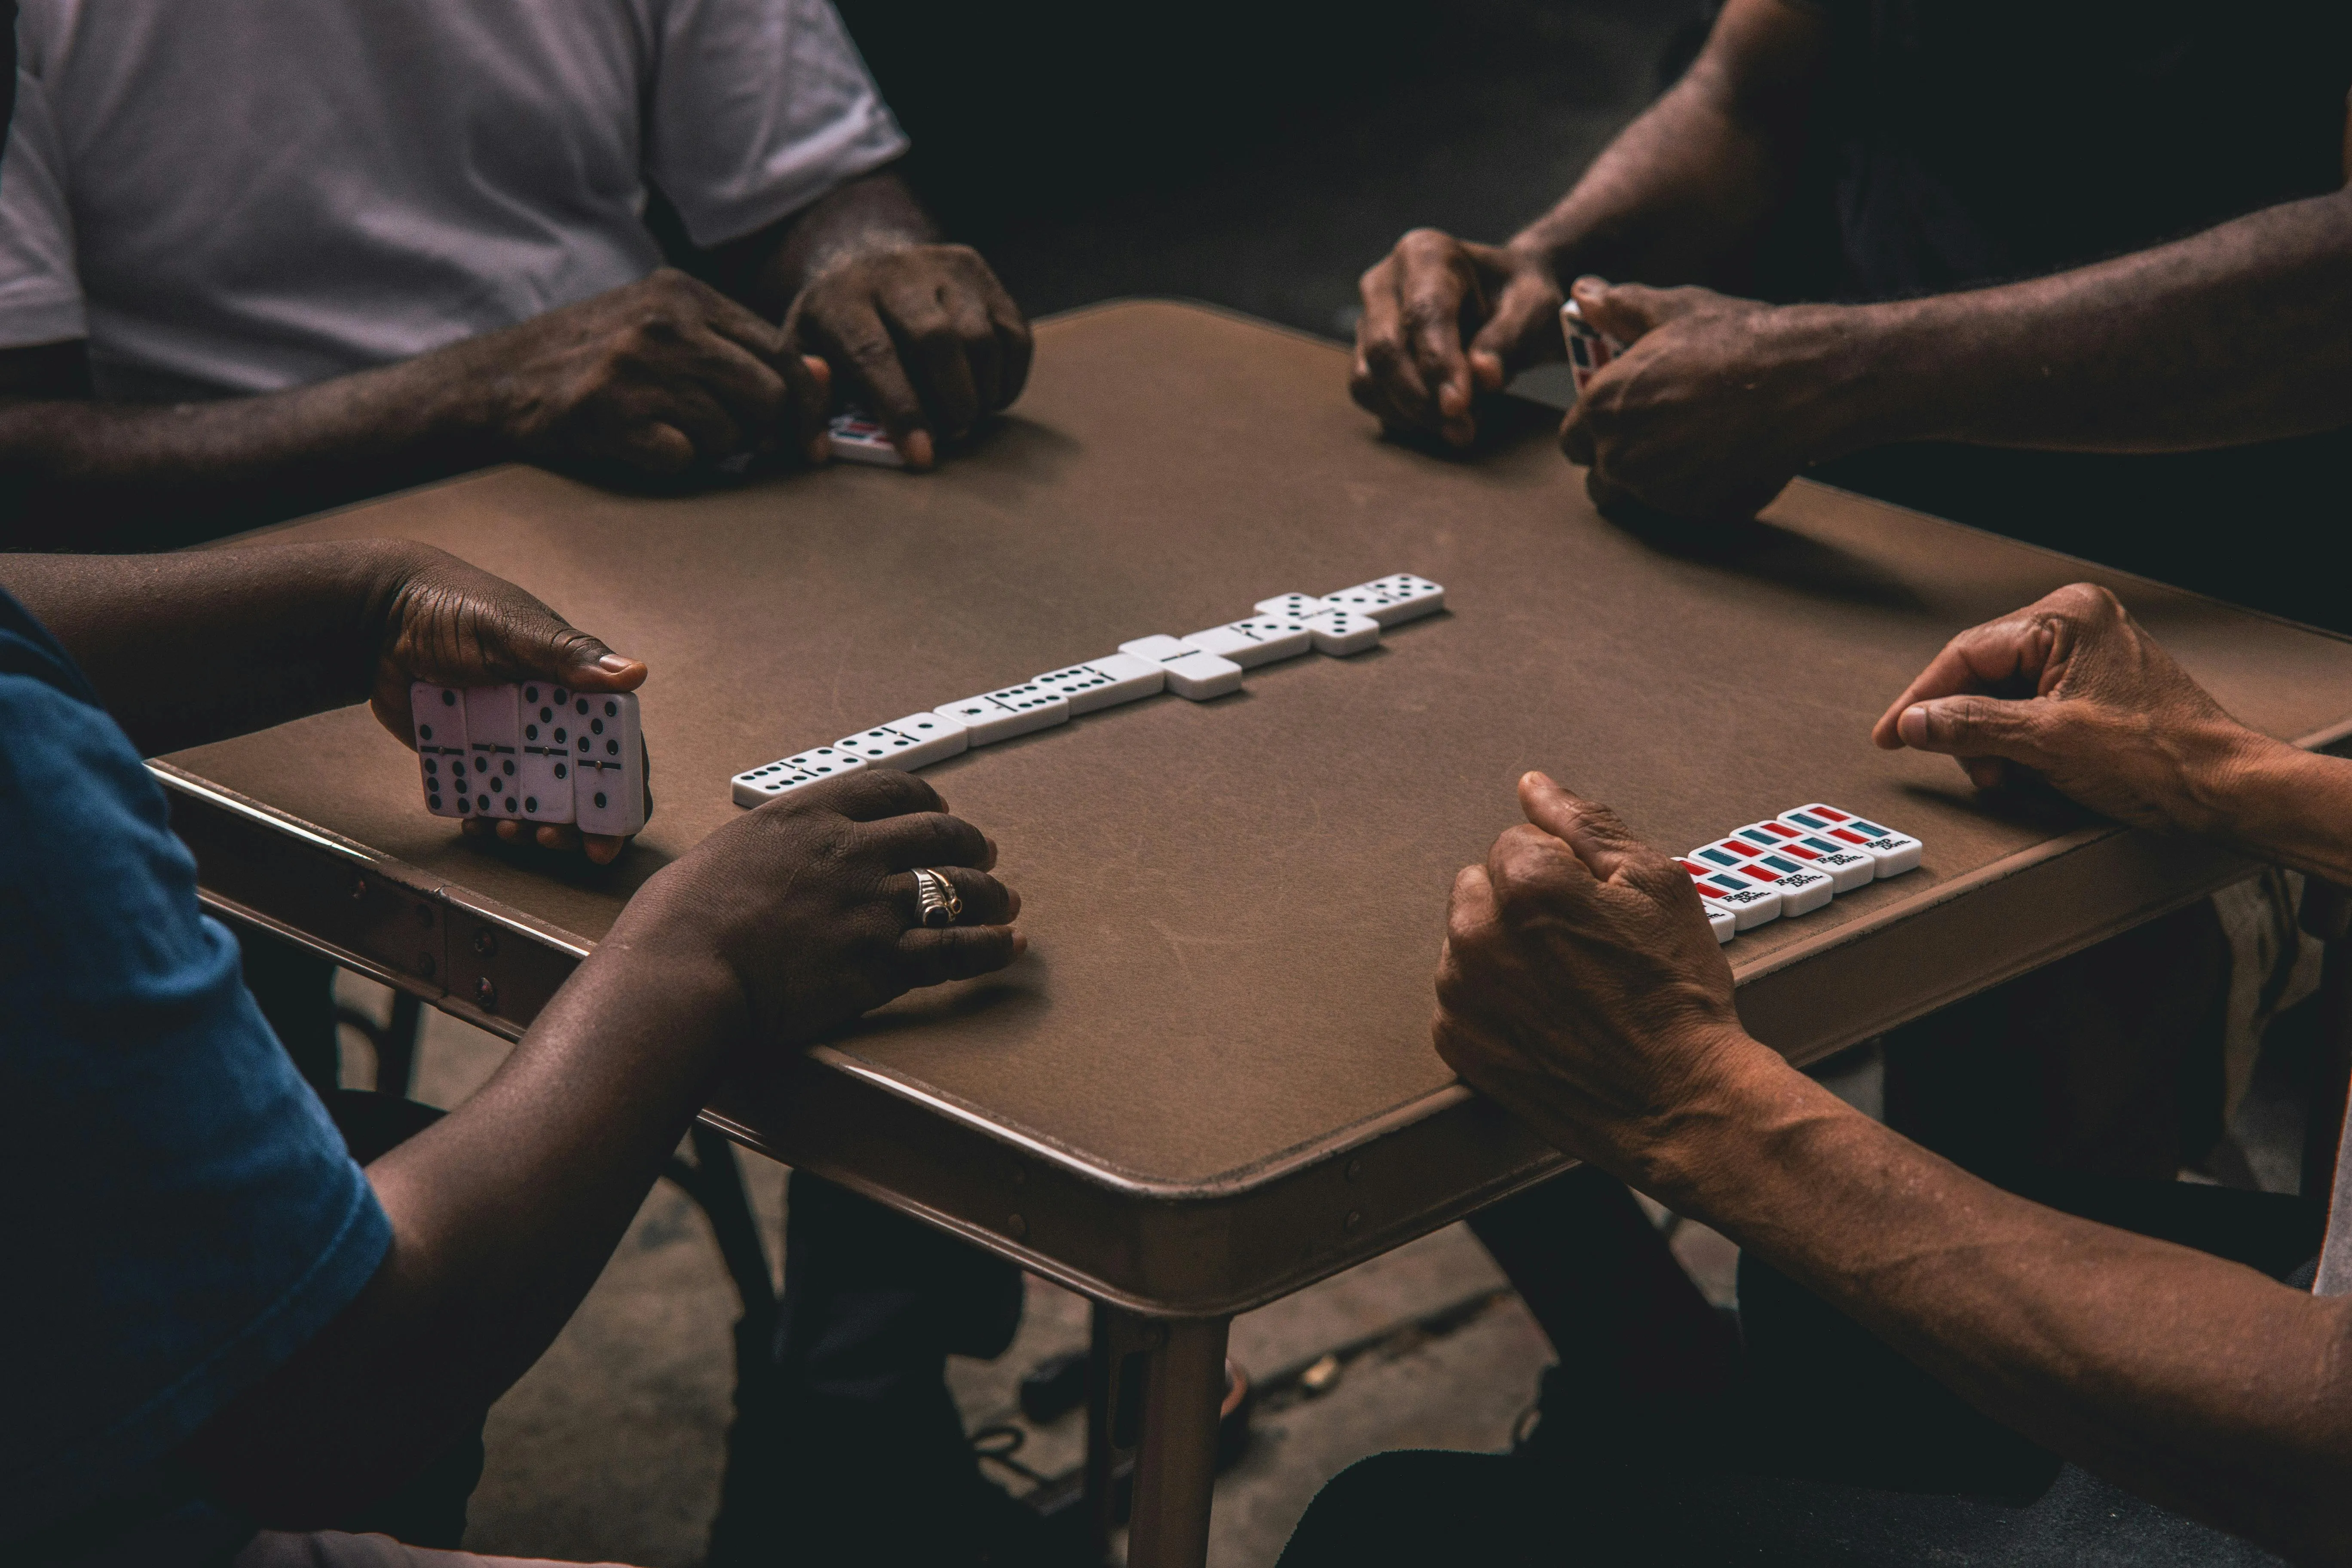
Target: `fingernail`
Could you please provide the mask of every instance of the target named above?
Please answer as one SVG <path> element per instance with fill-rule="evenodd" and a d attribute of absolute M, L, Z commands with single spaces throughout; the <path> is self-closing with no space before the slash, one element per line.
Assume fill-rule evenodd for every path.
<path fill-rule="evenodd" d="M 1924 743 L 1927 738 L 1929 717 L 1927 708 L 1923 704 L 1916 704 L 1905 710 L 1898 720 L 1897 731 L 1905 742 L 1915 745 Z"/>
<path fill-rule="evenodd" d="M 926 468 L 931 467 L 935 459 L 934 447 L 929 432 L 919 429 L 909 434 L 903 444 L 902 454 L 912 467 Z"/>
<path fill-rule="evenodd" d="M 1028 942 L 1024 933 L 1015 931 L 1013 936 L 1013 953 L 1016 960 L 1024 954 L 1028 947 Z"/>
<path fill-rule="evenodd" d="M 1595 294 L 1606 289 L 1609 285 L 1606 279 L 1597 275 L 1583 275 L 1577 279 L 1571 288 L 1571 292 L 1586 295 Z"/>
<path fill-rule="evenodd" d="M 636 661 L 614 653 L 608 653 L 597 659 L 597 666 L 609 673 L 616 674 L 625 673 L 634 666 Z"/>

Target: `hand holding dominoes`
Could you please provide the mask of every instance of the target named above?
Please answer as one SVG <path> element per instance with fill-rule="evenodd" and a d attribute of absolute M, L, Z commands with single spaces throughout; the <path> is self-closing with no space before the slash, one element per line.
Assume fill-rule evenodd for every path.
<path fill-rule="evenodd" d="M 1288 594 L 1260 601 L 1252 616 L 1181 637 L 1159 634 L 1122 643 L 1117 652 L 903 718 L 739 773 L 730 782 L 734 803 L 750 808 L 871 765 L 911 771 L 972 749 L 1049 728 L 1078 716 L 1168 691 L 1197 702 L 1239 690 L 1245 669 L 1314 651 L 1340 658 L 1376 647 L 1384 628 L 1444 609 L 1444 586 L 1409 574 L 1397 574 L 1326 595 Z"/>
<path fill-rule="evenodd" d="M 636 814 L 603 815 L 593 804 L 582 815 L 555 787 L 568 791 L 579 760 L 564 756 L 560 777 L 537 735 L 551 726 L 554 691 L 562 690 L 567 707 L 589 701 L 600 710 L 572 714 L 564 725 L 567 747 L 583 721 L 621 722 L 600 710 L 607 700 L 627 712 L 634 735 L 635 690 L 646 678 L 646 667 L 575 627 L 522 588 L 440 552 L 419 547 L 390 595 L 377 645 L 370 705 L 381 724 L 418 752 L 429 810 L 467 818 L 467 832 L 493 832 L 512 841 L 530 834 L 545 848 L 583 848 L 593 862 L 610 862 L 642 822 L 644 763 L 640 746 L 632 763 L 640 805 Z M 467 810 L 459 812 L 455 783 L 462 771 Z M 616 759 L 600 745 L 590 761 L 602 764 Z M 525 689 L 539 693 L 525 712 Z"/>

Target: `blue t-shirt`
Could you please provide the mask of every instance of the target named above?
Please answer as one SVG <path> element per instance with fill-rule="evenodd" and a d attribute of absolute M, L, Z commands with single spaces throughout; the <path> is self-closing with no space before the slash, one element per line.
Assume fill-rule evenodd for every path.
<path fill-rule="evenodd" d="M 67 654 L 18 603 L 0 591 L 0 1189 L 7 1268 L 0 1289 L 0 1550 L 79 1511 L 152 1488 L 163 1456 L 318 1333 L 367 1283 L 390 1245 L 389 1223 L 320 1103 L 299 1077 L 244 987 L 237 943 L 197 906 L 194 859 L 169 829 L 165 796 Z"/>

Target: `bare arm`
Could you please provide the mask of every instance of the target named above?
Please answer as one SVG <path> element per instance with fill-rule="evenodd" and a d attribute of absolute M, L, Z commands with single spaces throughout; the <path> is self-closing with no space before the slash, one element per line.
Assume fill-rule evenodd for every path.
<path fill-rule="evenodd" d="M 1433 229 L 1414 230 L 1365 275 L 1352 388 L 1356 399 L 1394 430 L 1419 430 L 1465 447 L 1475 437 L 1474 390 L 1496 391 L 1513 373 L 1565 353 L 1557 321 L 1566 282 L 1583 273 L 1732 284 L 1742 279 L 1764 226 L 1783 198 L 1801 150 L 1805 116 L 1828 49 L 1827 23 L 1814 13 L 1777 0 L 1729 0 L 1691 70 L 1615 139 L 1559 204 L 1501 247 L 1463 241 Z"/>
<path fill-rule="evenodd" d="M 825 394 L 821 376 L 790 351 L 782 330 L 709 288 L 667 269 L 638 282 L 407 361 L 273 395 L 170 405 L 92 401 L 84 345 L 70 342 L 0 353 L 0 481 L 24 521 L 2 544 L 91 548 L 165 519 L 179 538 L 205 537 L 504 460 L 532 460 L 607 479 L 683 474 L 746 450 L 804 447 L 822 457 Z"/>
<path fill-rule="evenodd" d="M 2000 1192 L 1849 1110 L 1740 1028 L 1727 965 L 1706 928 L 1687 874 L 1631 836 L 1611 813 L 1530 773 L 1519 790 L 1529 826 L 1513 828 L 1457 880 L 1438 984 L 1437 1047 L 1449 1063 L 1565 1151 L 1596 1163 L 1680 1211 L 1701 1216 L 1846 1311 L 1999 1419 L 2145 1496 L 2305 1561 L 2340 1561 L 2352 1547 L 2352 1304 L 2298 1292 L 2224 1260 L 2068 1217 Z"/>
<path fill-rule="evenodd" d="M 909 988 L 997 970 L 1018 954 L 1017 898 L 985 872 L 994 847 L 910 774 L 876 770 L 742 816 L 651 879 L 478 1095 L 367 1171 L 393 1226 L 393 1247 L 368 1287 L 319 1338 L 199 1432 L 183 1456 L 227 1498 L 273 1527 L 314 1529 L 372 1501 L 438 1452 L 537 1359 L 585 1293 L 723 1066 L 813 1040 Z M 952 868 L 968 923 L 939 931 L 915 925 L 911 866 Z"/>

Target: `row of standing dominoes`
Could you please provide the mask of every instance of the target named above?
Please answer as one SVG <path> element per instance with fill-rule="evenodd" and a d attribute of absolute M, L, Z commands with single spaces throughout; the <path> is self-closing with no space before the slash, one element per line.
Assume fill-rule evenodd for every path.
<path fill-rule="evenodd" d="M 638 703 L 635 694 L 581 694 L 539 681 L 457 689 L 419 681 L 412 685 L 413 722 L 426 804 L 434 815 L 576 825 L 583 833 L 625 836 L 639 831 L 645 824 L 646 788 Z"/>
<path fill-rule="evenodd" d="M 1833 897 L 1916 868 L 1924 849 L 1919 840 L 1838 808 L 1817 803 L 1785 811 L 1778 817 L 1749 825 L 1677 860 L 1693 879 L 1718 942 L 1729 942 L 1733 934 L 1783 916 L 1801 915 L 1828 904 Z"/>
<path fill-rule="evenodd" d="M 731 780 L 732 799 L 751 807 L 833 777 L 874 764 L 912 771 L 980 746 L 1035 731 L 1081 715 L 1167 691 L 1200 702 L 1239 689 L 1244 669 L 1313 651 L 1345 657 L 1377 646 L 1385 628 L 1444 608 L 1444 587 L 1409 574 L 1400 574 L 1325 595 L 1285 595 L 1260 601 L 1253 616 L 1181 637 L 1159 635 L 1122 643 L 1117 653 L 1040 675 L 1026 682 L 940 706 L 740 773 Z"/>
<path fill-rule="evenodd" d="M 1580 395 L 1595 374 L 1625 352 L 1626 344 L 1612 336 L 1600 331 L 1584 321 L 1580 308 L 1572 299 L 1561 306 L 1560 321 L 1575 392 Z"/>

